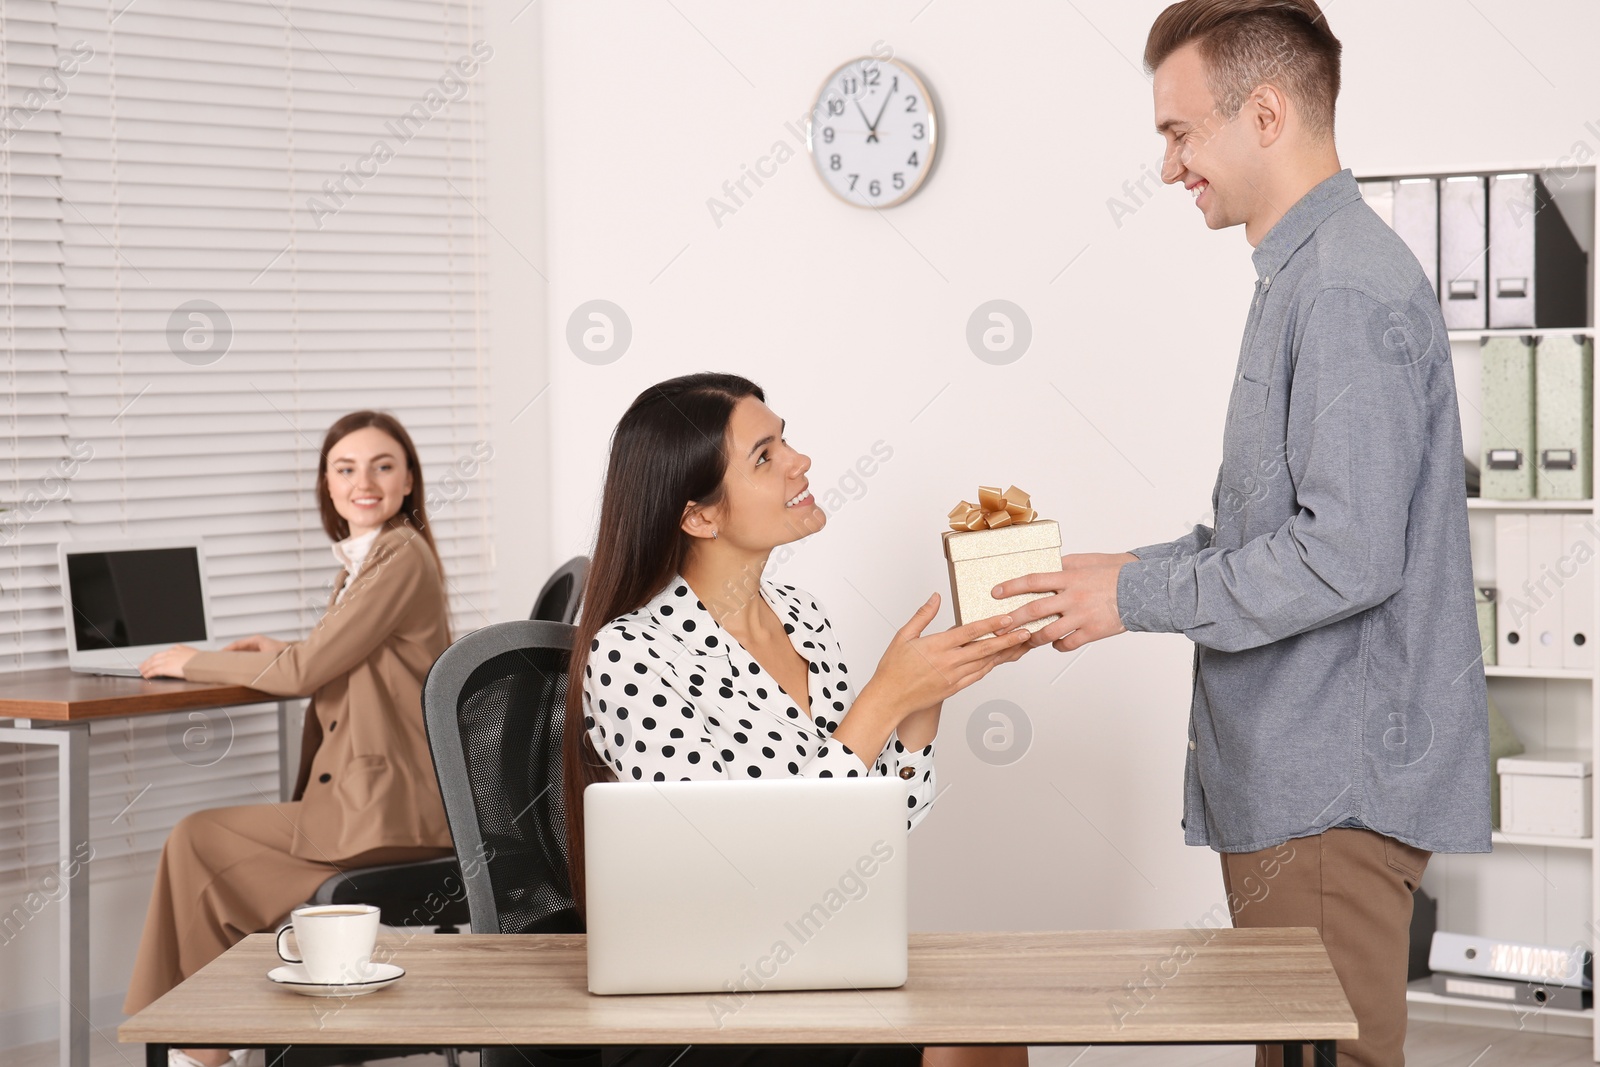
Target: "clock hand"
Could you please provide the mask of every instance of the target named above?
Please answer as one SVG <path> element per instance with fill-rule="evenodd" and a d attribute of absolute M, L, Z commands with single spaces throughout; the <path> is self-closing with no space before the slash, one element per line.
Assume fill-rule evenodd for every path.
<path fill-rule="evenodd" d="M 877 117 L 871 125 L 871 129 L 875 132 L 877 123 L 880 122 L 892 94 L 886 92 L 885 97 L 885 101 L 881 107 Z"/>
<path fill-rule="evenodd" d="M 861 122 L 867 123 L 867 144 L 873 144 L 878 138 L 878 124 L 868 119 L 866 109 L 861 108 L 861 101 L 856 101 L 856 108 L 861 114 Z M 883 114 L 882 109 L 878 114 L 878 118 L 882 118 Z"/>
<path fill-rule="evenodd" d="M 875 130 L 875 123 L 867 119 L 865 112 L 858 99 L 855 101 L 857 108 L 868 128 L 868 136 L 865 143 L 873 143 L 877 141 L 877 136 Z"/>

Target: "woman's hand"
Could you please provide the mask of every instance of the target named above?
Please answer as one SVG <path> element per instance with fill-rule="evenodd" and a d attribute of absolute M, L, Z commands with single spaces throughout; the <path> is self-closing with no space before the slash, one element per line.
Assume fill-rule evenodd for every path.
<path fill-rule="evenodd" d="M 198 650 L 190 646 L 179 644 L 150 656 L 139 667 L 141 677 L 146 678 L 162 677 L 183 678 L 185 666 Z"/>
<path fill-rule="evenodd" d="M 909 717 L 925 711 L 912 725 L 913 735 L 937 729 L 937 709 L 946 698 L 985 676 L 996 665 L 1018 659 L 1028 651 L 1028 630 L 1006 633 L 1014 624 L 1009 616 L 991 618 L 926 636 L 922 633 L 935 616 L 941 599 L 935 593 L 895 635 L 871 678 L 833 734 L 870 768 L 892 732 Z"/>
<path fill-rule="evenodd" d="M 254 635 L 249 637 L 238 639 L 225 646 L 222 651 L 264 652 L 276 655 L 288 647 L 288 642 L 261 635 Z"/>
<path fill-rule="evenodd" d="M 873 691 L 894 713 L 891 728 L 911 712 L 936 705 L 985 676 L 994 666 L 1019 658 L 1027 650 L 1028 632 L 1023 630 L 1007 633 L 1014 625 L 1011 615 L 982 620 L 929 635 L 922 633 L 938 612 L 940 597 L 936 592 L 895 635 L 861 697 Z"/>

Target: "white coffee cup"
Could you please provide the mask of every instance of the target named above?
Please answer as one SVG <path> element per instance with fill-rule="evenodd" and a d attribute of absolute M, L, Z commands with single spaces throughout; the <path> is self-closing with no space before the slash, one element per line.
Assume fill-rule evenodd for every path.
<path fill-rule="evenodd" d="M 310 981 L 315 983 L 350 984 L 368 980 L 372 971 L 371 958 L 379 925 L 380 909 L 372 905 L 358 904 L 307 905 L 292 911 L 290 921 L 278 929 L 276 944 L 278 954 L 285 962 L 302 964 Z M 292 956 L 285 951 L 284 936 L 292 931 L 300 956 Z"/>

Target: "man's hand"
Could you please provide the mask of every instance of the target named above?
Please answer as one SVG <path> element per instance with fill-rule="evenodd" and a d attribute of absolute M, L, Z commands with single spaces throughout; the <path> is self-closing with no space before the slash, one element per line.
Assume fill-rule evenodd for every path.
<path fill-rule="evenodd" d="M 1072 651 L 1094 641 L 1125 632 L 1118 609 L 1117 584 L 1121 566 L 1138 558 L 1130 553 L 1112 554 L 1077 554 L 1062 556 L 1062 571 L 1037 573 L 1003 583 L 992 591 L 997 600 L 1028 593 L 1047 592 L 1053 594 L 1024 604 L 1011 612 L 1014 627 L 1054 614 L 1061 617 L 1032 635 L 1028 645 L 1035 648 L 1050 642 L 1060 652 Z"/>

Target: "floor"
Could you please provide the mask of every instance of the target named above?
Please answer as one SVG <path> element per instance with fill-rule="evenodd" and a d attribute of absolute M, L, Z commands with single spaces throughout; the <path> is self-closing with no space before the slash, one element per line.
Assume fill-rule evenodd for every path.
<path fill-rule="evenodd" d="M 1589 1067 L 1593 1062 L 1588 1038 L 1553 1036 L 1415 1020 L 1409 1026 L 1406 1048 L 1407 1067 Z M 1249 1049 L 1234 1046 L 1175 1048 L 1060 1047 L 1032 1049 L 1029 1067 L 1155 1067 L 1159 1065 L 1183 1065 L 1187 1067 L 1249 1067 L 1254 1062 Z M 89 1067 L 143 1067 L 143 1047 L 115 1045 L 97 1040 Z M 2 1057 L 6 1067 L 56 1067 L 56 1046 L 51 1043 L 13 1050 Z M 442 1067 L 443 1057 L 416 1057 L 368 1063 L 368 1067 Z M 477 1067 L 476 1055 L 462 1056 L 462 1067 Z"/>

